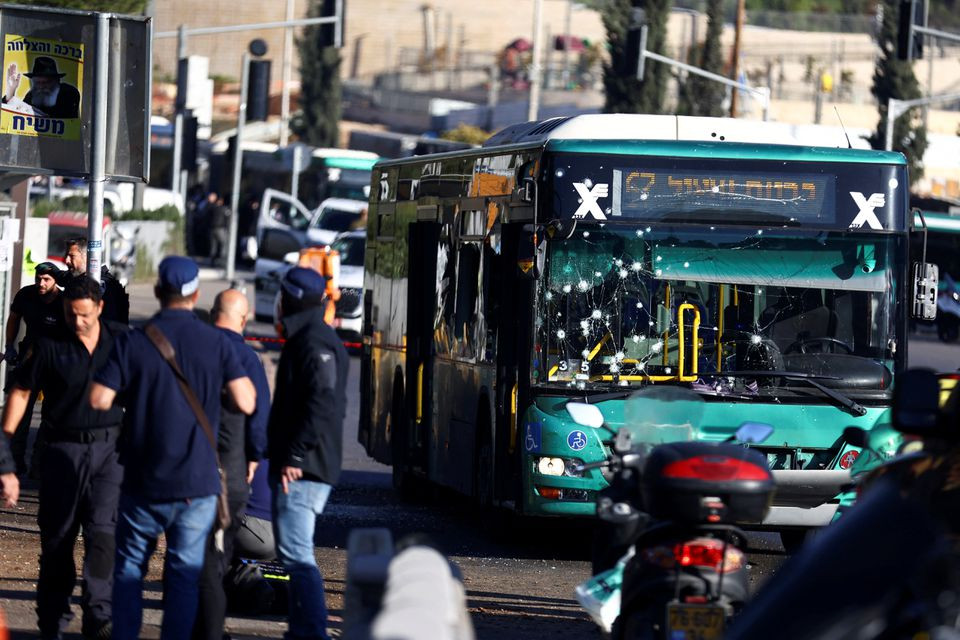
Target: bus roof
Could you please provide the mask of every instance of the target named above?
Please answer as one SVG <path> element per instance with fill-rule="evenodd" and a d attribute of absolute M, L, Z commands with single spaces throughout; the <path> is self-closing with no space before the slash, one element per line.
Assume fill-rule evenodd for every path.
<path fill-rule="evenodd" d="M 944 213 L 923 211 L 922 215 L 928 230 L 933 231 L 951 233 L 960 233 L 960 216 L 952 215 Z M 914 214 L 914 229 L 922 229 L 921 216 Z"/>
<path fill-rule="evenodd" d="M 587 114 L 511 125 L 490 137 L 479 150 L 458 151 L 384 162 L 380 165 L 404 164 L 430 158 L 469 157 L 488 154 L 495 149 L 517 149 L 537 147 L 556 152 L 589 153 L 731 159 L 783 160 L 906 165 L 905 157 L 901 153 L 848 148 L 845 135 L 836 136 L 836 146 L 817 146 L 810 141 L 822 143 L 830 138 L 818 130 L 814 136 L 808 127 L 787 124 L 727 118 L 634 114 Z"/>

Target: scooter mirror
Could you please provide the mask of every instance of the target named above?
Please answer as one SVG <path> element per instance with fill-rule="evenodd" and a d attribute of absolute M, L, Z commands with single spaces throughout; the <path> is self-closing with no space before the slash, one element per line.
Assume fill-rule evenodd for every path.
<path fill-rule="evenodd" d="M 893 426 L 902 433 L 923 436 L 939 435 L 940 422 L 939 417 L 940 388 L 937 374 L 928 369 L 911 369 L 900 374 L 893 391 L 892 412 Z"/>
<path fill-rule="evenodd" d="M 769 424 L 757 422 L 744 422 L 737 430 L 735 435 L 737 441 L 747 444 L 754 444 L 761 443 L 768 439 L 775 429 Z"/>
<path fill-rule="evenodd" d="M 868 435 L 866 431 L 859 427 L 846 427 L 843 432 L 843 440 L 852 446 L 863 448 L 868 446 Z"/>
<path fill-rule="evenodd" d="M 568 402 L 566 405 L 566 410 L 573 420 L 577 424 L 594 428 L 599 428 L 604 424 L 604 419 L 601 411 L 594 405 L 584 403 Z"/>

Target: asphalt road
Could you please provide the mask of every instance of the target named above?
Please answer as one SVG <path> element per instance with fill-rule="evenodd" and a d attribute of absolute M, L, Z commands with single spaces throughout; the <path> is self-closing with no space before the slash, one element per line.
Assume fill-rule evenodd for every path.
<path fill-rule="evenodd" d="M 348 407 L 344 438 L 344 474 L 317 526 L 316 554 L 326 580 L 332 634 L 338 637 L 343 613 L 343 592 L 346 575 L 346 540 L 352 528 L 387 527 L 397 539 L 412 532 L 429 535 L 463 571 L 469 610 L 478 638 L 504 640 L 535 638 L 600 638 L 601 634 L 573 599 L 574 586 L 589 576 L 590 531 L 588 526 L 558 522 L 523 528 L 507 519 L 482 517 L 467 499 L 441 494 L 422 504 L 402 504 L 391 489 L 389 468 L 369 460 L 355 438 L 359 405 L 359 359 L 351 358 Z M 36 492 L 29 489 L 19 509 L 0 513 L 0 592 L 15 638 L 34 637 L 26 631 L 34 629 L 32 602 L 36 576 Z M 910 343 L 911 365 L 955 370 L 960 363 L 960 345 L 945 345 L 922 335 Z M 761 534 L 751 537 L 751 577 L 755 588 L 785 561 L 777 535 Z M 281 637 L 286 625 L 278 618 L 230 617 L 226 629 L 236 638 Z M 154 559 L 148 584 L 145 638 L 158 638 L 160 591 L 159 561 Z M 149 286 L 136 285 L 131 288 L 133 316 L 146 318 L 156 309 Z M 200 306 L 208 309 L 216 292 L 227 285 L 221 281 L 204 281 Z M 247 332 L 273 336 L 271 326 L 252 322 Z M 276 351 L 262 353 L 269 375 L 275 365 Z M 78 619 L 70 629 L 78 630 Z"/>

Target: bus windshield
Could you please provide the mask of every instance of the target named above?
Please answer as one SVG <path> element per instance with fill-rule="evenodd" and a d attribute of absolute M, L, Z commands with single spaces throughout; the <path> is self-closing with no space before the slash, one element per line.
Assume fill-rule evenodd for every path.
<path fill-rule="evenodd" d="M 548 246 L 546 272 L 539 282 L 537 323 L 538 347 L 535 382 L 584 388 L 687 381 L 721 393 L 764 395 L 812 391 L 794 377 L 767 375 L 763 372 L 791 372 L 812 378 L 826 386 L 850 392 L 889 392 L 897 355 L 895 335 L 898 263 L 903 238 L 892 234 L 676 225 L 647 227 L 607 224 L 602 227 L 574 228 L 569 237 L 555 236 Z"/>

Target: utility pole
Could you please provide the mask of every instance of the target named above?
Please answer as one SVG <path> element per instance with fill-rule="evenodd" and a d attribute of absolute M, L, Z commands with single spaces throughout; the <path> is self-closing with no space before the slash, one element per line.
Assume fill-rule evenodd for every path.
<path fill-rule="evenodd" d="M 539 108 L 541 85 L 541 66 L 540 61 L 542 49 L 542 0 L 534 0 L 534 14 L 532 60 L 530 75 L 530 87 L 527 119 L 531 121 L 537 120 Z"/>
<path fill-rule="evenodd" d="M 289 86 L 292 80 L 293 35 L 291 26 L 286 26 L 284 30 L 284 38 L 282 68 L 281 111 L 281 122 L 279 144 L 280 148 L 287 146 L 289 137 L 290 103 L 290 90 Z M 294 19 L 294 0 L 286 0 L 286 21 L 291 23 Z"/>
<path fill-rule="evenodd" d="M 745 0 L 738 0 L 737 7 L 735 37 L 732 54 L 731 69 L 731 79 L 735 81 L 739 81 L 739 68 L 740 56 L 741 36 L 745 14 Z M 737 100 L 738 94 L 736 88 L 731 91 L 730 112 L 730 117 L 737 117 Z"/>

